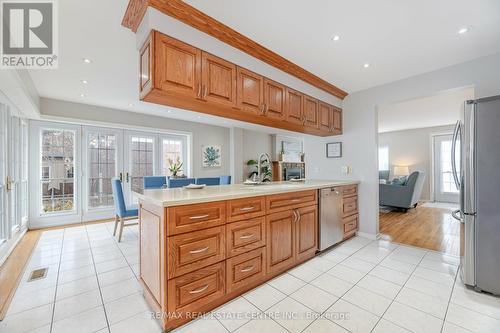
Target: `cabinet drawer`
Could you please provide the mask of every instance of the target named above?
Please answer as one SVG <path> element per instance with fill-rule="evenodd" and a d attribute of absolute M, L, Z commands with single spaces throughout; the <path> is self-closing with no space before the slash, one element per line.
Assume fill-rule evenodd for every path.
<path fill-rule="evenodd" d="M 225 202 L 213 202 L 211 203 L 207 203 L 181 206 L 168 208 L 168 212 L 167 235 L 169 236 L 178 234 L 202 229 L 216 226 L 224 224 L 226 219 Z"/>
<path fill-rule="evenodd" d="M 267 212 L 268 214 L 276 212 L 288 210 L 291 208 L 308 206 L 309 205 L 317 204 L 317 190 L 311 190 L 309 191 L 295 192 L 275 195 L 267 196 Z"/>
<path fill-rule="evenodd" d="M 224 227 L 222 226 L 175 236 L 169 237 L 167 241 L 168 245 L 168 274 L 169 278 L 175 277 L 184 274 L 225 259 L 225 240 Z"/>
<path fill-rule="evenodd" d="M 239 199 L 227 201 L 227 220 L 231 222 L 236 221 L 262 216 L 265 214 L 265 196 L 257 197 Z"/>
<path fill-rule="evenodd" d="M 357 190 L 357 185 L 350 185 L 348 186 L 342 186 L 342 190 L 343 194 L 344 197 L 348 197 L 352 196 L 357 195 L 358 191 Z"/>
<path fill-rule="evenodd" d="M 346 216 L 352 215 L 358 212 L 357 200 L 357 196 L 355 196 L 353 197 L 343 198 L 343 214 L 344 218 Z"/>
<path fill-rule="evenodd" d="M 232 256 L 256 249 L 265 245 L 265 220 L 264 216 L 259 218 L 231 223 L 226 225 L 227 253 L 227 257 L 232 257 Z"/>
<path fill-rule="evenodd" d="M 246 286 L 249 284 L 257 281 L 265 276 L 265 248 L 259 248 L 261 249 L 254 250 L 226 260 L 226 271 L 227 291 L 228 293 L 235 290 Z"/>
<path fill-rule="evenodd" d="M 351 232 L 357 230 L 358 226 L 358 214 L 351 216 L 348 218 L 344 219 L 344 234 L 350 233 Z"/>
<path fill-rule="evenodd" d="M 182 315 L 190 315 L 185 312 L 195 312 L 199 308 L 222 297 L 225 293 L 225 268 L 224 261 L 207 267 L 196 270 L 196 271 L 174 279 L 168 280 L 168 289 L 167 296 L 168 308 L 171 313 L 178 312 Z"/>

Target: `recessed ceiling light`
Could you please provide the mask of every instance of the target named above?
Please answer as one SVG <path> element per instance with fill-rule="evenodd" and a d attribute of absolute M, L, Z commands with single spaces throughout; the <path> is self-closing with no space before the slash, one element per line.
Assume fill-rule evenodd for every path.
<path fill-rule="evenodd" d="M 340 37 L 339 35 L 335 35 L 335 37 L 334 35 L 332 39 L 334 40 L 332 41 L 337 41 L 341 38 Z"/>
<path fill-rule="evenodd" d="M 84 84 L 88 84 L 88 81 L 86 80 L 82 80 L 80 81 Z"/>
<path fill-rule="evenodd" d="M 368 63 L 366 63 L 362 66 L 365 68 L 369 68 L 370 66 L 370 64 Z"/>
<path fill-rule="evenodd" d="M 458 34 L 464 34 L 468 32 L 470 30 L 466 27 L 461 28 L 458 32 Z"/>
<path fill-rule="evenodd" d="M 81 99 L 82 98 L 86 97 L 86 95 L 82 93 L 83 94 L 80 94 Z"/>
<path fill-rule="evenodd" d="M 89 64 L 92 62 L 91 60 L 87 58 L 83 58 L 83 62 Z"/>

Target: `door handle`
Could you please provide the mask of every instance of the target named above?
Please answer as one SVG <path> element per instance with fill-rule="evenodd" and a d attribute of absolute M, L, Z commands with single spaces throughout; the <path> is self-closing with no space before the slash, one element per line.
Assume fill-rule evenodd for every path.
<path fill-rule="evenodd" d="M 208 245 L 207 247 L 196 250 L 192 250 L 188 252 L 191 254 L 196 254 L 204 252 L 208 250 L 209 249 Z"/>
<path fill-rule="evenodd" d="M 253 270 L 254 268 L 253 264 L 252 266 L 249 266 L 240 270 L 242 272 L 248 272 Z"/>
<path fill-rule="evenodd" d="M 123 174 L 121 171 L 119 174 L 119 178 L 120 182 L 123 182 Z"/>
<path fill-rule="evenodd" d="M 300 212 L 296 209 L 297 217 L 297 222 L 300 222 L 301 218 Z"/>
<path fill-rule="evenodd" d="M 460 121 L 457 121 L 454 131 L 452 139 L 451 156 L 451 160 L 453 177 L 457 190 L 460 190 L 460 181 L 457 174 L 456 165 L 456 152 L 455 154 L 456 148 L 456 143 L 460 129 L 461 129 L 461 125 Z"/>
<path fill-rule="evenodd" d="M 126 181 L 128 184 L 129 180 L 129 174 L 130 173 L 126 172 Z"/>
<path fill-rule="evenodd" d="M 203 215 L 194 216 L 188 217 L 192 220 L 194 220 L 201 219 L 209 217 L 209 214 L 207 214 Z"/>
<path fill-rule="evenodd" d="M 202 84 L 200 84 L 202 83 L 198 84 L 198 90 L 197 97 L 200 98 L 201 98 L 202 90 Z"/>
<path fill-rule="evenodd" d="M 206 98 L 207 94 L 207 87 L 205 84 L 203 87 L 203 98 Z"/>
<path fill-rule="evenodd" d="M 191 294 L 195 294 L 200 293 L 206 290 L 209 286 L 207 283 L 206 285 L 198 289 L 196 289 L 188 292 Z"/>
<path fill-rule="evenodd" d="M 464 220 L 460 217 L 461 216 L 456 215 L 460 213 L 460 210 L 454 210 L 451 214 L 453 218 L 461 222 Z"/>

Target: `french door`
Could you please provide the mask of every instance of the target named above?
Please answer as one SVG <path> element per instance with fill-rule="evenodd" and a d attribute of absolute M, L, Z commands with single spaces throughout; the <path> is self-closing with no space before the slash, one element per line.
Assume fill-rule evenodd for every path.
<path fill-rule="evenodd" d="M 10 235 L 9 228 L 9 220 L 7 216 L 7 172 L 7 137 L 8 115 L 7 106 L 3 104 L 0 104 L 0 246 L 7 241 Z"/>
<path fill-rule="evenodd" d="M 34 199 L 31 205 L 31 219 L 34 227 L 55 225 L 112 218 L 115 210 L 111 183 L 112 178 L 119 177 L 122 181 L 124 195 L 127 205 L 137 204 L 137 200 L 132 191 L 143 189 L 143 176 L 160 175 L 168 175 L 168 165 L 172 161 L 188 162 L 188 135 L 182 135 L 135 131 L 104 127 L 86 126 L 38 121 L 31 121 L 31 156 L 35 157 L 31 165 L 31 189 Z"/>
<path fill-rule="evenodd" d="M 434 200 L 440 202 L 458 203 L 459 199 L 459 190 L 457 189 L 453 179 L 452 162 L 451 158 L 452 146 L 452 134 L 446 134 L 444 135 L 437 135 L 433 137 L 434 153 L 433 159 L 434 163 Z M 459 153 L 457 150 L 457 159 L 459 160 Z M 457 167 L 460 166 L 458 162 Z"/>

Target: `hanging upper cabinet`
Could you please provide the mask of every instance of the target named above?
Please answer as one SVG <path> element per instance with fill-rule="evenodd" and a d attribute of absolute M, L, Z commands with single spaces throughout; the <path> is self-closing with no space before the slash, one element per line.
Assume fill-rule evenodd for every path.
<path fill-rule="evenodd" d="M 342 134 L 342 110 L 299 92 L 277 82 L 238 66 L 228 61 L 156 31 L 152 31 L 149 37 L 140 51 L 140 98 L 144 101 L 194 111 L 251 123 L 321 136 Z"/>
<path fill-rule="evenodd" d="M 267 117 L 278 119 L 285 119 L 285 93 L 286 87 L 276 82 L 264 78 L 264 112 Z"/>
<path fill-rule="evenodd" d="M 304 95 L 297 91 L 287 88 L 286 91 L 286 107 L 287 119 L 289 122 L 302 125 L 303 123 L 303 99 Z"/>
<path fill-rule="evenodd" d="M 155 86 L 159 89 L 189 98 L 199 98 L 201 85 L 200 81 L 202 52 L 198 49 L 162 34 L 157 34 L 155 66 Z M 147 62 L 143 57 L 141 65 Z M 144 72 L 145 68 L 141 68 L 141 72 Z M 147 56 L 144 51 L 143 56 Z M 151 50 L 145 50 L 147 53 Z"/>
<path fill-rule="evenodd" d="M 232 106 L 236 106 L 236 66 L 229 62 L 205 52 L 202 52 L 202 88 L 201 99 L 209 102 L 213 102 Z"/>
<path fill-rule="evenodd" d="M 237 71 L 237 106 L 243 111 L 249 112 L 258 115 L 264 114 L 264 78 L 261 76 L 238 66 Z"/>
<path fill-rule="evenodd" d="M 308 127 L 313 128 L 318 128 L 319 126 L 319 114 L 318 116 L 319 105 L 318 100 L 315 99 L 309 96 L 305 96 L 304 101 L 304 111 L 303 124 Z"/>

